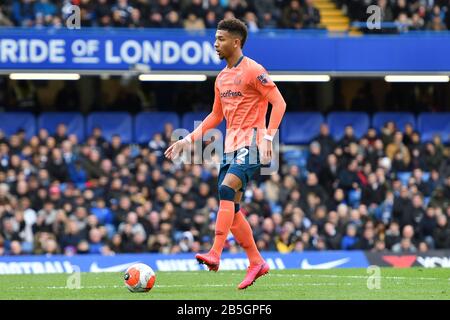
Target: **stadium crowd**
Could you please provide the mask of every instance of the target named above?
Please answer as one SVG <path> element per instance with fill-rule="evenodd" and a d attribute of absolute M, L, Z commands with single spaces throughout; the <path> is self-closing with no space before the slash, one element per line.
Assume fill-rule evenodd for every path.
<path fill-rule="evenodd" d="M 371 5 L 377 5 L 381 10 L 381 14 L 382 22 L 396 22 L 400 24 L 398 31 L 404 32 L 409 30 L 414 31 L 428 30 L 439 31 L 450 29 L 450 1 L 446 0 L 433 0 L 429 1 L 413 0 L 335 0 L 340 8 L 344 8 L 349 17 L 352 21 L 359 21 L 366 22 L 368 17 L 367 7 Z"/>
<path fill-rule="evenodd" d="M 215 28 L 218 22 L 223 18 L 236 17 L 246 21 L 251 32 L 266 28 L 286 28 L 293 29 L 320 28 L 320 12 L 314 7 L 314 0 L 131 0 L 4 0 L 0 6 L 0 26 L 13 26 L 36 27 L 48 26 L 60 28 L 72 13 L 71 5 L 76 5 L 80 7 L 81 27 L 166 28 L 177 28 L 194 29 Z M 366 21 L 368 17 L 366 10 L 369 5 L 376 5 L 381 8 L 383 22 L 399 22 L 403 26 L 397 31 L 420 30 L 443 30 L 450 29 L 450 16 L 448 12 L 450 5 L 448 0 L 429 1 L 383 0 L 336 0 L 338 7 L 344 9 L 352 21 Z"/>
<path fill-rule="evenodd" d="M 53 136 L 44 129 L 27 141 L 23 129 L 7 138 L 0 132 L 0 255 L 41 254 L 81 254 L 98 253 L 106 255 L 127 252 L 155 252 L 168 253 L 205 251 L 209 249 L 214 235 L 215 219 L 218 208 L 217 189 L 218 155 L 200 165 L 174 163 L 164 158 L 163 153 L 169 143 L 173 129 L 170 123 L 146 145 L 122 144 L 120 136 L 113 136 L 110 143 L 102 136 L 101 128 L 95 128 L 86 142 L 80 143 L 74 135 L 67 135 L 67 128 L 61 123 Z M 371 128 L 362 139 L 355 139 L 352 127 L 347 127 L 341 141 L 331 139 L 326 123 L 322 125 L 320 135 L 306 147 L 309 153 L 305 166 L 289 163 L 281 157 L 281 168 L 275 175 L 259 175 L 244 194 L 241 206 L 253 230 L 259 249 L 283 252 L 300 252 L 306 250 L 349 250 L 358 249 L 379 252 L 413 252 L 450 248 L 450 158 L 446 148 L 436 136 L 432 142 L 422 143 L 420 135 L 407 125 L 403 134 L 391 123 L 387 123 L 380 134 Z M 225 250 L 231 252 L 242 250 L 230 234 Z M 411 176 L 405 179 L 400 176 L 405 172 L 411 172 Z"/>
<path fill-rule="evenodd" d="M 297 0 L 192 0 L 66 0 L 62 1 L 48 0 L 5 0 L 0 6 L 0 25 L 35 27 L 45 26 L 60 27 L 73 12 L 70 6 L 77 5 L 80 9 L 81 23 L 82 27 L 163 28 L 176 28 L 195 29 L 216 28 L 218 21 L 224 18 L 237 17 L 247 22 L 250 32 L 257 31 L 261 28 L 317 28 L 321 19 L 318 10 L 314 8 L 312 0 L 301 1 Z"/>

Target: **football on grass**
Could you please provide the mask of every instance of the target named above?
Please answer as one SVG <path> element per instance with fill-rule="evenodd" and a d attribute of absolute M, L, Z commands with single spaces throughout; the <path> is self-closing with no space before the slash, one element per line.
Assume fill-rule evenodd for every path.
<path fill-rule="evenodd" d="M 152 268 L 145 264 L 141 263 L 137 263 L 129 267 L 126 271 L 124 277 L 125 284 L 129 291 L 134 292 L 147 292 L 151 290 L 154 285 L 156 277 L 154 272 Z"/>

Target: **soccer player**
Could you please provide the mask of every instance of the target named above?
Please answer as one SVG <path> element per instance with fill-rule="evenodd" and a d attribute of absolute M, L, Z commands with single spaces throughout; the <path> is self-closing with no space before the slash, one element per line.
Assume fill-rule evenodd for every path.
<path fill-rule="evenodd" d="M 226 60 L 227 65 L 218 75 L 215 82 L 215 97 L 212 111 L 195 130 L 183 139 L 171 145 L 165 152 L 165 156 L 170 159 L 174 159 L 186 148 L 195 141 L 202 138 L 202 134 L 219 125 L 225 117 L 227 125 L 224 155 L 218 178 L 220 203 L 215 228 L 215 238 L 211 250 L 205 254 L 197 254 L 196 258 L 201 264 L 206 264 L 210 271 L 218 271 L 220 262 L 220 258 L 228 233 L 231 231 L 237 241 L 245 250 L 249 261 L 249 265 L 245 278 L 239 285 L 238 289 L 244 289 L 253 284 L 256 279 L 268 273 L 269 267 L 260 254 L 256 246 L 251 228 L 244 215 L 240 210 L 239 204 L 248 182 L 254 174 L 262 165 L 270 163 L 272 156 L 272 142 L 286 109 L 286 104 L 281 94 L 262 66 L 242 53 L 242 49 L 247 38 L 247 29 L 244 23 L 237 19 L 227 19 L 219 22 L 216 33 L 215 48 L 220 58 Z M 266 115 L 269 101 L 272 105 L 272 109 L 269 123 L 266 129 Z"/>

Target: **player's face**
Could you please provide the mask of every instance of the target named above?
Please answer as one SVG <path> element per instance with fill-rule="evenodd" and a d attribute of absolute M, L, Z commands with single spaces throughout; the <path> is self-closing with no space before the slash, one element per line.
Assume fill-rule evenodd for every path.
<path fill-rule="evenodd" d="M 225 59 L 231 56 L 234 50 L 236 50 L 240 45 L 240 39 L 235 36 L 234 36 L 227 31 L 223 30 L 217 30 L 216 35 L 216 40 L 214 44 L 217 54 L 218 54 L 220 59 Z"/>

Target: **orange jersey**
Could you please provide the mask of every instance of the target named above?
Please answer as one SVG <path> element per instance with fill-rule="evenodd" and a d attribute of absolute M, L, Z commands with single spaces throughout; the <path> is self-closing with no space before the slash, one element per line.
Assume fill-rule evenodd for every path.
<path fill-rule="evenodd" d="M 225 152 L 227 153 L 256 143 L 258 146 L 266 131 L 266 116 L 268 105 L 267 95 L 276 86 L 269 76 L 265 68 L 253 60 L 247 57 L 243 57 L 235 66 L 231 68 L 225 67 L 218 75 L 215 83 L 215 108 L 220 107 L 226 120 L 226 127 Z M 216 106 L 219 102 L 221 106 Z"/>

